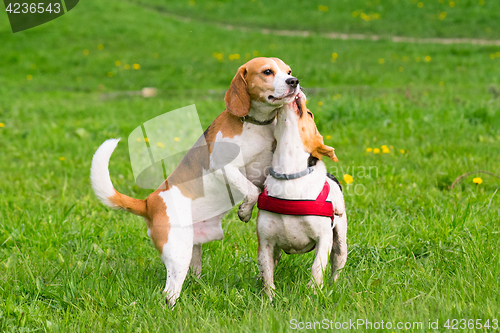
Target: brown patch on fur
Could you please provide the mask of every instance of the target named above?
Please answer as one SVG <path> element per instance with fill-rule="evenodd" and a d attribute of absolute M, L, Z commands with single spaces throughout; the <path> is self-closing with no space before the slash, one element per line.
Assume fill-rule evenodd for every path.
<path fill-rule="evenodd" d="M 239 118 L 226 110 L 221 113 L 207 129 L 204 134 L 198 140 L 193 147 L 188 151 L 179 164 L 167 179 L 162 189 L 167 189 L 173 186 L 177 186 L 183 195 L 194 200 L 204 195 L 203 186 L 203 170 L 208 170 L 210 165 L 210 158 L 217 133 L 221 132 L 223 137 L 227 137 L 232 138 L 237 135 L 241 135 L 243 128 L 243 124 Z"/>
<path fill-rule="evenodd" d="M 227 111 L 236 116 L 242 117 L 248 114 L 250 110 L 250 96 L 247 90 L 247 82 L 245 78 L 247 73 L 246 64 L 239 68 L 231 83 L 231 84 L 225 95 L 225 100 Z"/>
<path fill-rule="evenodd" d="M 111 197 L 108 198 L 112 203 L 127 211 L 140 216 L 147 217 L 147 209 L 146 200 L 143 200 L 132 198 L 126 195 L 122 194 L 115 190 L 115 194 Z"/>
<path fill-rule="evenodd" d="M 209 152 L 212 152 L 212 144 L 215 140 L 217 133 L 221 132 L 223 137 L 227 137 L 232 138 L 237 135 L 241 135 L 243 128 L 243 124 L 239 117 L 232 114 L 226 110 L 221 113 L 207 129 L 204 134 L 205 139 L 209 147 Z"/>
<path fill-rule="evenodd" d="M 306 106 L 305 99 L 301 99 L 297 102 L 301 103 L 301 107 L 296 107 L 296 112 L 299 116 L 298 127 L 299 125 L 299 132 L 304 146 L 307 152 L 308 152 L 313 156 L 321 160 L 323 156 L 327 156 L 333 161 L 338 162 L 338 159 L 335 154 L 334 148 L 331 147 L 324 144 L 324 141 L 322 136 L 317 129 L 314 120 L 314 115 L 308 110 Z M 307 111 L 305 112 L 299 112 L 300 111 Z"/>
<path fill-rule="evenodd" d="M 171 226 L 170 227 L 169 219 L 166 212 L 167 208 L 165 205 L 164 200 L 158 194 L 163 191 L 158 189 L 150 195 L 149 195 L 146 201 L 147 202 L 148 216 L 145 220 L 146 220 L 150 235 L 150 237 L 155 247 L 161 254 L 164 246 L 167 242 Z"/>

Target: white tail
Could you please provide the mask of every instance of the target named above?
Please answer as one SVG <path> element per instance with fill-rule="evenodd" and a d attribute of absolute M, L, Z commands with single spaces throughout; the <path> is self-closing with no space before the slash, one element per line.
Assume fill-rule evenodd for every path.
<path fill-rule="evenodd" d="M 120 139 L 109 139 L 104 142 L 97 150 L 94 155 L 92 161 L 90 178 L 92 187 L 96 195 L 102 203 L 112 208 L 121 208 L 109 199 L 114 196 L 116 192 L 111 181 L 109 171 L 109 160 Z"/>

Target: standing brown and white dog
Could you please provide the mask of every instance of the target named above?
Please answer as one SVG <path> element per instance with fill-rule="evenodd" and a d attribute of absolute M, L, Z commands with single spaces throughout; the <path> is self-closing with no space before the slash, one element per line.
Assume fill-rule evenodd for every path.
<path fill-rule="evenodd" d="M 117 139 L 108 140 L 101 145 L 94 155 L 91 170 L 91 183 L 97 197 L 105 204 L 113 208 L 122 209 L 145 218 L 148 228 L 148 234 L 159 252 L 167 270 L 167 278 L 164 292 L 169 303 L 174 305 L 179 295 L 189 267 L 199 276 L 201 269 L 202 244 L 223 238 L 221 222 L 224 211 L 220 213 L 220 183 L 226 184 L 234 191 L 245 197 L 237 212 L 241 220 L 247 222 L 251 217 L 253 207 L 256 203 L 272 158 L 276 110 L 283 105 L 292 102 L 300 91 L 299 80 L 292 76 L 290 67 L 278 58 L 255 58 L 240 67 L 225 95 L 226 109 L 214 121 L 199 140 L 206 144 L 196 144 L 185 156 L 180 163 L 164 183 L 144 200 L 135 199 L 118 192 L 113 188 L 108 169 L 109 160 L 117 144 Z M 237 145 L 240 154 L 227 164 L 227 144 Z M 203 176 L 207 174 L 215 174 L 222 182 L 205 181 Z M 219 167 L 224 163 L 224 173 Z"/>
<path fill-rule="evenodd" d="M 337 162 L 333 147 L 324 145 L 322 137 L 317 130 L 313 115 L 306 107 L 304 98 L 297 97 L 297 103 L 292 103 L 282 107 L 278 112 L 275 134 L 277 145 L 273 157 L 270 173 L 265 182 L 265 189 L 259 200 L 258 207 L 260 208 L 257 223 L 257 233 L 259 242 L 258 262 L 266 293 L 272 298 L 274 287 L 273 270 L 280 258 L 282 250 L 290 254 L 304 253 L 315 249 L 316 254 L 312 269 L 313 280 L 309 286 L 322 285 L 324 268 L 330 255 L 332 275 L 336 280 L 339 270 L 343 268 L 347 257 L 346 233 L 347 225 L 343 194 L 337 182 L 329 178 L 325 165 L 321 160 L 324 155 Z"/>

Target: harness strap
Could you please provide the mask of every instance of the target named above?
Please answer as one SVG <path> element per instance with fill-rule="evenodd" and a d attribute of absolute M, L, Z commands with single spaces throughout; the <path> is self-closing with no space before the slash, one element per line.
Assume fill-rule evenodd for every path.
<path fill-rule="evenodd" d="M 270 196 L 268 194 L 267 187 L 259 196 L 257 206 L 259 209 L 286 215 L 305 215 L 322 216 L 331 217 L 333 226 L 334 215 L 333 212 L 333 206 L 332 202 L 326 200 L 330 190 L 330 186 L 326 180 L 322 190 L 316 199 L 317 200 L 295 200 L 283 199 Z"/>

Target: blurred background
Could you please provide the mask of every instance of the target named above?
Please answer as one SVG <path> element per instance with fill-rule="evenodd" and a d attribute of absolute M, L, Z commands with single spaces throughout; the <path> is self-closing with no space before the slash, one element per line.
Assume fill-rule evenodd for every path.
<path fill-rule="evenodd" d="M 498 254 L 491 244 L 499 243 L 498 179 L 484 174 L 464 178 L 452 191 L 450 186 L 455 178 L 469 171 L 484 170 L 500 174 L 500 2 L 491 0 L 411 0 L 261 1 L 162 0 L 108 1 L 84 0 L 64 16 L 41 26 L 13 34 L 6 14 L 0 13 L 0 296 L 0 327 L 54 330 L 90 326 L 99 329 L 201 329 L 201 323 L 190 320 L 201 315 L 214 330 L 236 322 L 249 329 L 255 324 L 268 329 L 285 330 L 290 316 L 328 315 L 338 311 L 339 318 L 354 318 L 358 313 L 404 320 L 440 311 L 440 316 L 462 315 L 479 316 L 499 312 Z M 308 105 L 327 144 L 335 147 L 340 163 L 328 162 L 329 170 L 343 182 L 349 218 L 349 256 L 345 277 L 333 290 L 314 296 L 306 287 L 310 257 L 287 257 L 276 273 L 280 291 L 288 297 L 262 309 L 257 278 L 255 220 L 242 225 L 232 211 L 225 220 L 226 240 L 206 246 L 203 285 L 187 280 L 181 312 L 162 312 L 161 291 L 165 271 L 148 239 L 144 223 L 133 215 L 107 210 L 94 197 L 88 181 L 92 154 L 105 139 L 127 136 L 137 126 L 168 111 L 195 103 L 204 129 L 225 108 L 223 96 L 239 66 L 255 56 L 277 56 L 290 65 L 309 98 Z M 143 199 L 151 192 L 135 186 L 126 143 L 122 140 L 110 161 L 110 173 L 117 191 Z M 446 296 L 468 288 L 455 300 Z M 136 301 L 145 306 L 141 310 L 129 305 Z M 302 293 L 312 296 L 303 301 Z"/>

